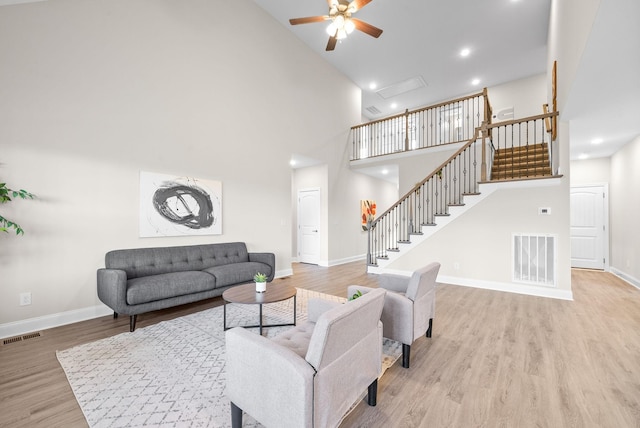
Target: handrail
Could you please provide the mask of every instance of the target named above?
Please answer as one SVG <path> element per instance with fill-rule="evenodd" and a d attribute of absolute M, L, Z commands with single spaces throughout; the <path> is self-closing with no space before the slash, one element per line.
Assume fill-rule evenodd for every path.
<path fill-rule="evenodd" d="M 406 116 L 408 114 L 416 113 L 427 110 L 442 107 L 446 105 L 460 102 L 477 97 L 481 96 L 486 95 L 485 91 L 443 102 L 414 110 L 407 110 L 403 113 L 401 113 L 391 116 L 375 120 L 358 125 L 352 126 L 351 129 L 354 129 L 378 123 L 397 118 Z"/>
<path fill-rule="evenodd" d="M 357 160 L 455 143 L 460 143 L 466 141 L 482 123 L 490 123 L 491 106 L 488 100 L 487 88 L 480 92 L 443 102 L 398 114 L 351 127 L 352 149 L 351 160 Z"/>
<path fill-rule="evenodd" d="M 376 265 L 379 257 L 386 257 L 388 251 L 397 251 L 398 244 L 409 241 L 409 236 L 420 232 L 422 226 L 435 224 L 434 217 L 440 215 L 448 215 L 448 206 L 461 204 L 463 196 L 467 194 L 476 193 L 479 180 L 478 161 L 478 155 L 474 145 L 485 140 L 480 138 L 484 127 L 476 127 L 472 138 L 468 139 L 466 143 L 422 180 L 379 216 L 368 224 L 368 238 L 367 261 L 368 265 Z"/>
<path fill-rule="evenodd" d="M 535 121 L 541 119 L 551 118 L 558 115 L 558 112 L 552 112 L 546 113 L 525 118 L 520 119 L 516 119 L 494 123 L 487 125 L 487 128 L 490 129 L 503 126 L 508 126 L 522 123 L 528 121 Z"/>
<path fill-rule="evenodd" d="M 476 128 L 474 133 L 474 137 L 470 139 L 458 150 L 446 160 L 441 164 L 433 170 L 433 172 L 420 182 L 418 183 L 410 190 L 404 195 L 393 205 L 374 220 L 371 223 L 372 226 L 379 219 L 387 214 L 399 205 L 405 200 L 413 193 L 417 190 L 446 166 L 461 153 L 480 138 L 479 135 L 481 128 Z"/>

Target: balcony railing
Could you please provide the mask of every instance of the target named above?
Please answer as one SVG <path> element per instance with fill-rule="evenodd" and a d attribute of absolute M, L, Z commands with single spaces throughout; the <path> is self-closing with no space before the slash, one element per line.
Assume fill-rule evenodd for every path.
<path fill-rule="evenodd" d="M 441 103 L 387 118 L 378 120 L 352 127 L 352 160 L 356 160 L 427 148 L 447 144 L 460 143 L 469 140 L 474 134 L 476 129 L 484 123 L 490 123 L 491 111 L 486 88 L 482 92 L 465 97 Z"/>

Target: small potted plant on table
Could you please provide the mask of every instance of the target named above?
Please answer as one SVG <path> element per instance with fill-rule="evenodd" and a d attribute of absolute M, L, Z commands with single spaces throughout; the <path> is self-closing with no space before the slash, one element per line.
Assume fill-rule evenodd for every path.
<path fill-rule="evenodd" d="M 256 292 L 261 293 L 266 292 L 267 275 L 266 275 L 262 273 L 257 273 L 254 275 L 254 279 L 256 287 Z"/>

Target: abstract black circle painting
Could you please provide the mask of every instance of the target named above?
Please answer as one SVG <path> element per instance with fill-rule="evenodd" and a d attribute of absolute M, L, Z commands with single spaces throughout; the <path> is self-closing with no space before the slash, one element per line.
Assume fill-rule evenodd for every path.
<path fill-rule="evenodd" d="M 221 182 L 217 181 L 187 177 L 177 177 L 163 174 L 140 172 L 140 233 L 141 237 L 221 234 Z"/>

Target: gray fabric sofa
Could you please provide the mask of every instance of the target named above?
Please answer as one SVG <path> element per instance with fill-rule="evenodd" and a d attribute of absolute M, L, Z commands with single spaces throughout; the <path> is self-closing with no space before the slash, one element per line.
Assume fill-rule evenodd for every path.
<path fill-rule="evenodd" d="M 266 274 L 268 283 L 273 280 L 275 273 L 275 255 L 271 253 L 249 253 L 244 242 L 167 247 L 114 250 L 107 253 L 105 257 L 105 267 L 97 270 L 97 290 L 99 299 L 114 311 L 114 319 L 120 314 L 130 315 L 130 331 L 134 331 L 138 314 L 166 308 L 219 296 L 230 286 L 253 281 L 253 276 L 258 272 Z"/>

